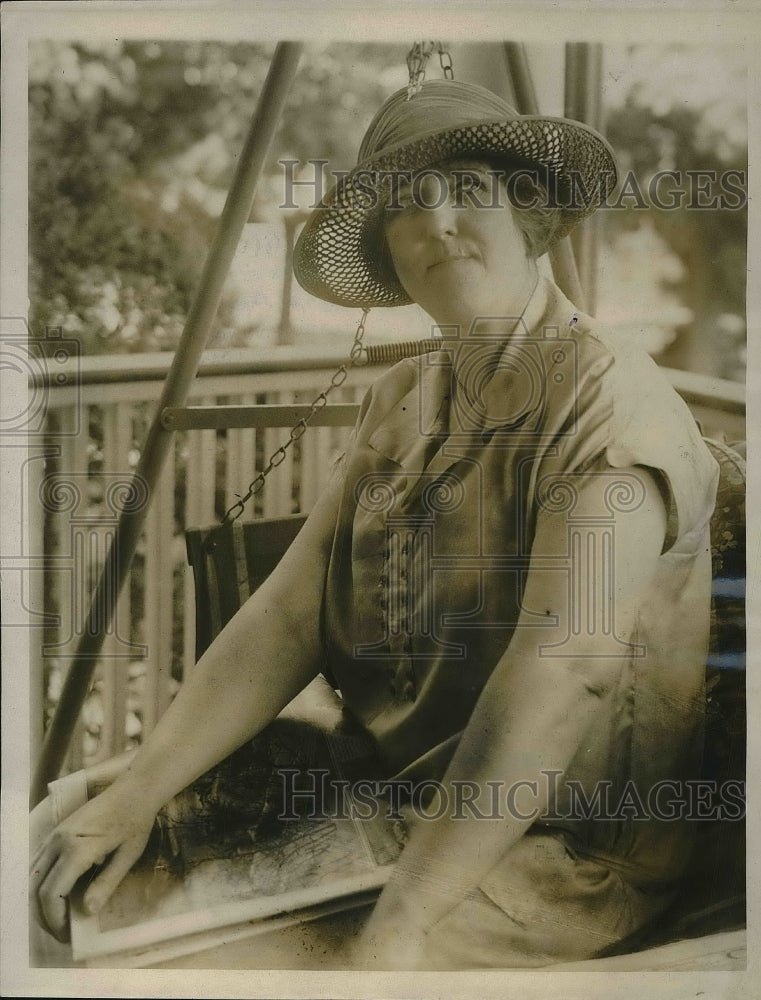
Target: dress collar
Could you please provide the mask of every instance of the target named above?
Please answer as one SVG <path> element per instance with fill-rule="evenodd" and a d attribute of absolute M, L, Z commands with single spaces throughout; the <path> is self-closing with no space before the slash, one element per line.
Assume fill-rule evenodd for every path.
<path fill-rule="evenodd" d="M 368 442 L 373 449 L 407 470 L 421 472 L 449 437 L 480 439 L 498 428 L 524 421 L 539 405 L 530 396 L 537 383 L 521 377 L 519 359 L 531 353 L 527 341 L 536 340 L 548 328 L 567 330 L 577 312 L 552 281 L 541 276 L 522 313 L 507 336 L 495 343 L 496 349 L 473 413 L 466 412 L 463 407 L 452 403 L 454 386 L 453 357 L 456 346 L 443 346 L 440 350 L 416 358 L 417 376 L 411 388 L 399 398 L 369 437 Z M 454 462 L 454 456 L 444 466 Z"/>

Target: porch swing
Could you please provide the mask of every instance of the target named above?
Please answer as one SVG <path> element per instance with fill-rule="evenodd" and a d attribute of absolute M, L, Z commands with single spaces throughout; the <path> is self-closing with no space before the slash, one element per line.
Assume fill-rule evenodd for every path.
<path fill-rule="evenodd" d="M 328 403 L 329 394 L 345 382 L 350 365 L 395 361 L 437 349 L 438 340 L 375 347 L 362 344 L 367 310 L 362 314 L 347 365 L 341 365 L 324 390 L 307 406 L 189 407 L 182 405 L 202 352 L 226 272 L 248 212 L 255 184 L 298 63 L 301 46 L 282 42 L 277 49 L 198 293 L 164 389 L 137 472 L 152 486 L 156 481 L 175 430 L 233 426 L 239 427 L 286 426 L 295 420 L 287 438 L 218 525 L 186 529 L 187 555 L 195 577 L 196 659 L 269 574 L 303 524 L 307 515 L 297 514 L 275 519 L 241 520 L 247 504 L 260 491 L 268 474 L 283 461 L 288 450 L 310 426 L 347 426 L 355 423 L 357 405 Z M 714 612 L 709 670 L 709 737 L 706 753 L 706 773 L 716 780 L 744 774 L 744 671 L 736 669 L 743 645 L 742 594 L 744 587 L 744 465 L 738 453 L 722 443 L 708 442 L 721 470 L 719 497 L 711 529 L 714 560 Z M 708 892 L 689 893 L 646 938 L 625 943 L 630 952 L 686 938 L 705 938 L 702 954 L 710 953 L 710 935 L 737 930 L 744 925 L 744 896 L 740 823 L 729 830 L 708 830 L 700 863 L 703 868 L 707 857 L 717 868 Z M 33 793 L 36 802 L 48 786 L 61 812 L 73 808 L 62 787 L 72 788 L 71 776 L 56 782 L 76 718 L 88 688 L 102 638 L 87 631 L 67 677 L 59 705 L 45 741 Z M 327 758 L 335 757 L 336 740 L 352 743 L 352 754 L 342 762 L 366 775 L 373 769 L 372 750 L 346 715 L 330 683 L 318 677 L 296 708 L 274 724 L 293 746 L 293 738 L 327 739 Z M 142 527 L 142 512 L 125 514 L 102 575 L 114 599 L 123 582 Z M 536 114 L 536 101 L 522 46 L 509 44 L 504 49 L 519 113 Z M 582 299 L 571 246 L 565 239 L 554 249 L 552 264 L 556 282 L 578 303 Z M 79 778 L 78 795 L 90 796 L 114 778 L 123 765 L 119 759 Z M 411 89 L 421 82 L 435 43 L 415 43 L 408 58 Z M 306 917 L 371 902 L 381 885 L 381 881 L 338 902 L 316 905 Z M 451 62 L 439 43 L 438 53 L 445 76 L 451 74 Z M 655 960 L 639 968 L 659 968 Z M 220 770 L 230 779 L 230 764 Z M 603 968 L 612 958 L 592 964 Z"/>

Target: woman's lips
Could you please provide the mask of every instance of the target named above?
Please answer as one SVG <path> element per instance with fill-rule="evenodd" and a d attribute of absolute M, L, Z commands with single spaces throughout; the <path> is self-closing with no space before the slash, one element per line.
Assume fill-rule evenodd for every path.
<path fill-rule="evenodd" d="M 470 259 L 470 255 L 464 254 L 453 254 L 437 259 L 430 264 L 428 269 L 430 270 L 444 264 L 454 263 Z"/>

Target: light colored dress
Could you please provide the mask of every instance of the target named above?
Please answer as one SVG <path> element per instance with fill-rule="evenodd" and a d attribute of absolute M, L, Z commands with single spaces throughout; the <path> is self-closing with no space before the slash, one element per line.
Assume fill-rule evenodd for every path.
<path fill-rule="evenodd" d="M 633 348 L 613 347 L 591 319 L 578 312 L 553 283 L 542 278 L 507 342 L 491 342 L 486 334 L 473 356 L 478 394 L 475 410 L 461 406 L 452 375 L 452 348 L 401 362 L 379 379 L 366 396 L 343 468 L 343 493 L 326 586 L 323 623 L 328 662 L 345 702 L 376 740 L 387 776 L 417 782 L 442 777 L 487 680 L 509 644 L 519 618 L 546 632 L 545 655 L 562 655 L 563 638 L 538 608 L 521 608 L 529 565 L 570 574 L 570 546 L 579 545 L 595 563 L 593 577 L 606 587 L 617 530 L 644 495 L 636 477 L 616 471 L 640 465 L 650 469 L 662 490 L 668 513 L 667 535 L 651 591 L 641 600 L 632 634 L 616 635 L 594 595 L 571 595 L 578 627 L 595 630 L 595 650 L 620 657 L 621 671 L 582 746 L 556 788 L 548 815 L 539 818 L 463 902 L 428 933 L 432 966 L 466 967 L 537 965 L 592 956 L 649 921 L 668 905 L 690 853 L 690 823 L 653 816 L 647 798 L 664 780 L 682 782 L 698 776 L 702 751 L 711 572 L 709 521 L 714 505 L 718 471 L 686 406 L 649 357 Z M 569 550 L 561 554 L 532 552 L 534 529 L 543 509 L 567 511 Z M 572 510 L 576 492 L 593 473 L 611 484 L 599 516 L 577 523 Z M 574 781 L 590 802 L 601 781 L 607 783 L 608 803 L 631 805 L 607 820 L 592 809 L 580 815 Z"/>

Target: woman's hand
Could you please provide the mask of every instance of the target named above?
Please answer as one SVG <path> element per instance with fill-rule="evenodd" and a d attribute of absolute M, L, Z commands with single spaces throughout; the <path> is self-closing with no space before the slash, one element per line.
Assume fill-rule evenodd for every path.
<path fill-rule="evenodd" d="M 103 866 L 91 882 L 84 896 L 84 904 L 88 911 L 94 913 L 105 903 L 144 850 L 153 826 L 155 811 L 144 803 L 146 797 L 137 782 L 126 775 L 60 823 L 48 834 L 39 846 L 32 845 L 30 887 L 36 898 L 36 909 L 39 922 L 60 941 L 68 941 L 67 898 L 78 879 L 95 866 Z"/>
<path fill-rule="evenodd" d="M 45 838 L 39 850 L 32 849 L 31 884 L 36 890 L 40 920 L 60 939 L 66 938 L 66 898 L 77 880 L 95 865 L 106 863 L 85 892 L 84 904 L 93 911 L 104 903 L 144 850 L 158 808 L 265 727 L 316 676 L 323 658 L 320 611 L 342 484 L 336 476 L 315 507 L 300 533 L 271 575 L 226 626 L 184 682 L 174 700 L 133 759 L 129 769 L 114 784 L 59 825 Z"/>

